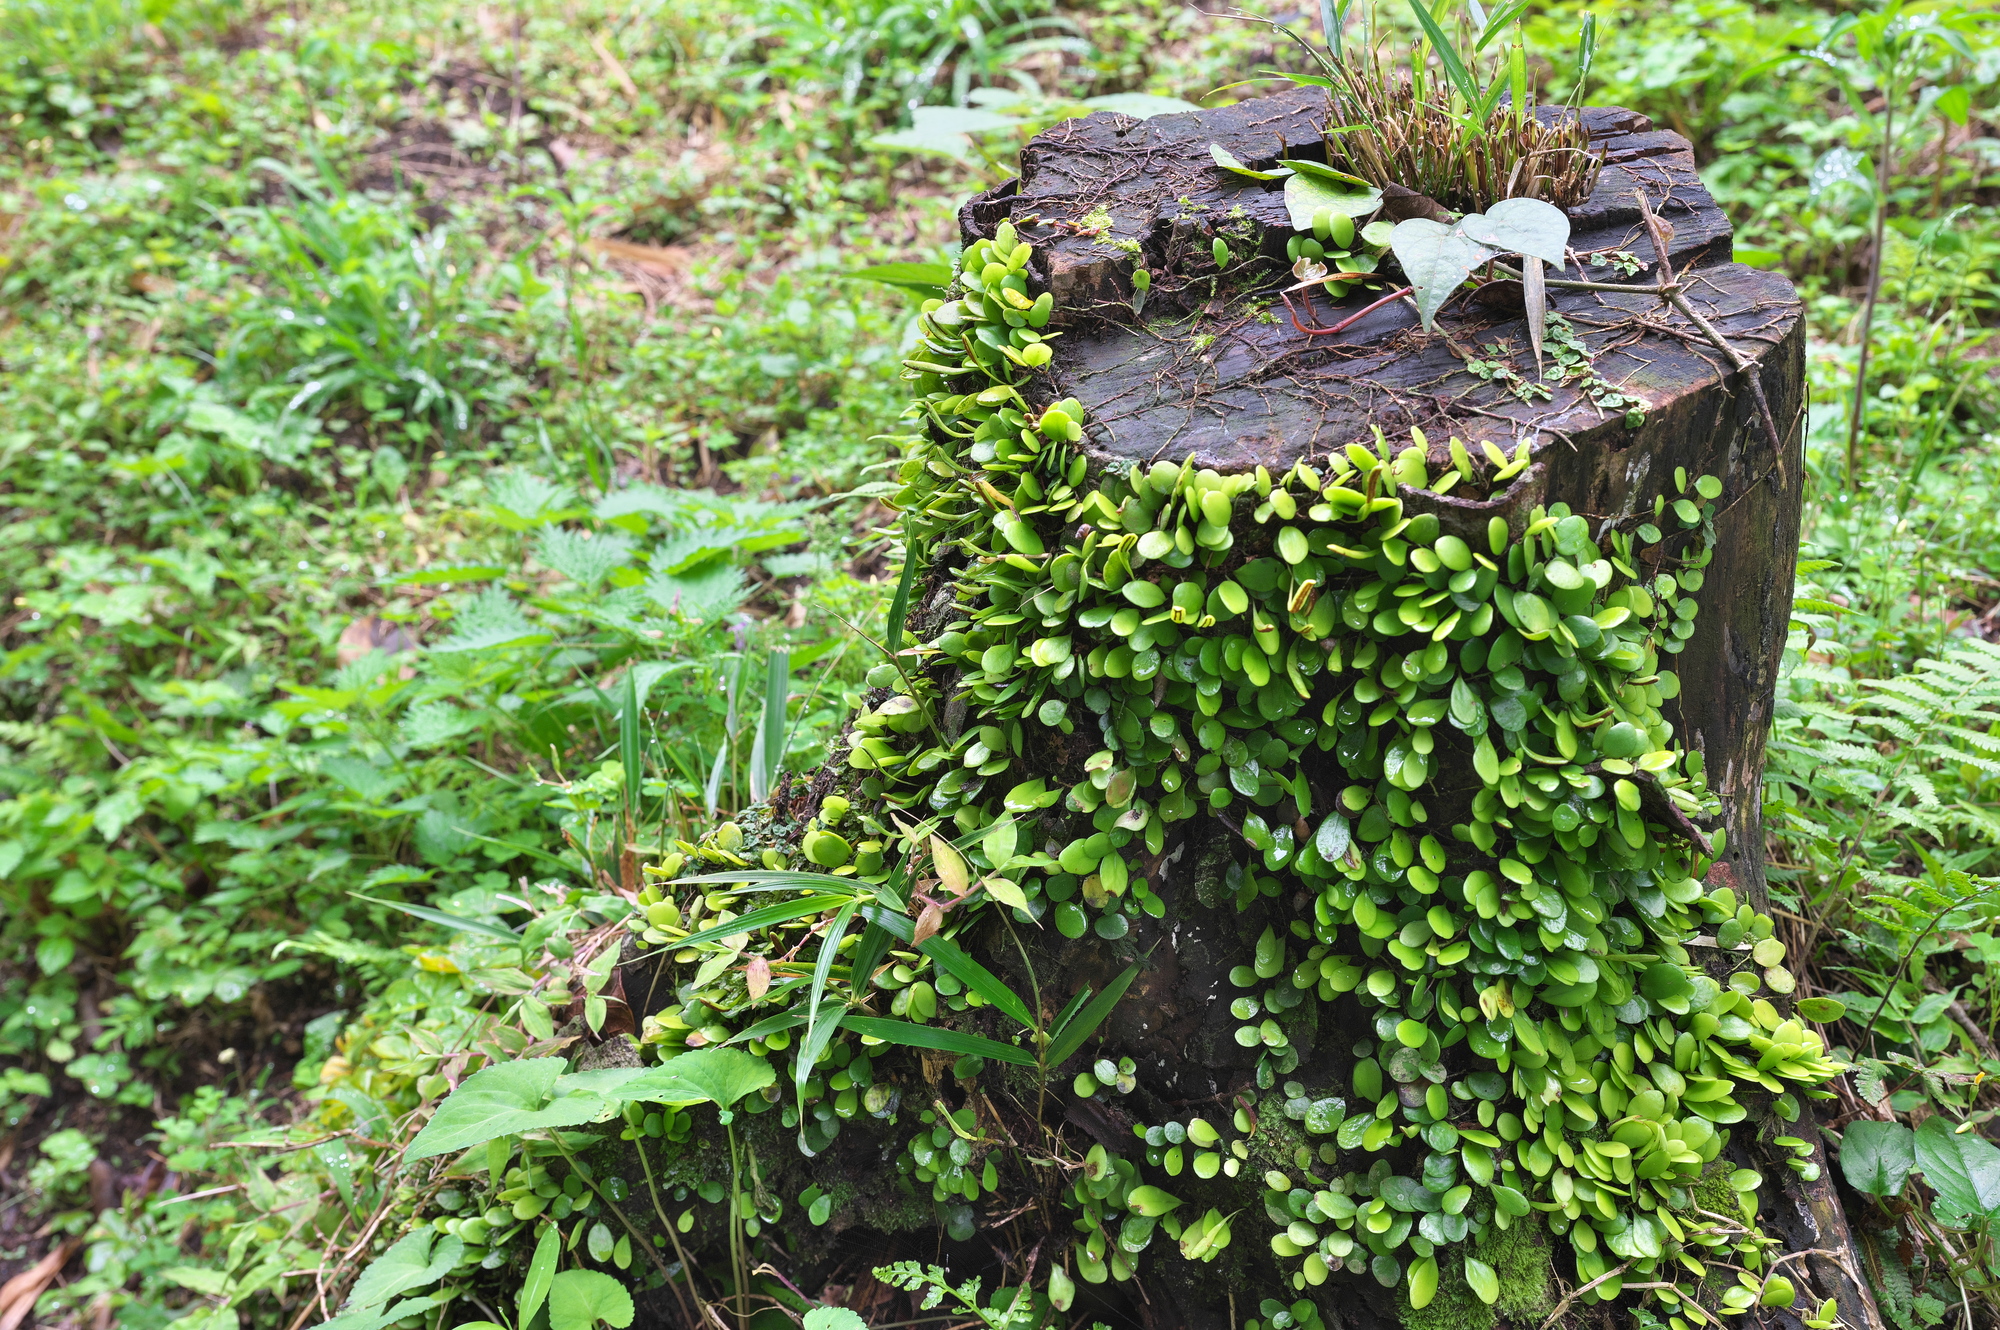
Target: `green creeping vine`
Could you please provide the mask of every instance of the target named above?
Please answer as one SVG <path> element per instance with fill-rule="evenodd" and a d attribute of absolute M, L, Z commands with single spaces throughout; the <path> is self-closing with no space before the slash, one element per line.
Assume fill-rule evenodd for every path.
<path fill-rule="evenodd" d="M 951 938 L 997 908 L 1008 928 L 1046 920 L 1067 937 L 1123 938 L 1138 916 L 1165 913 L 1144 865 L 1164 851 L 1171 826 L 1208 811 L 1248 843 L 1224 880 L 1238 907 L 1308 892 L 1311 908 L 1267 930 L 1232 976 L 1261 1099 L 1242 1096 L 1228 1118 L 1142 1125 L 1132 1159 L 1094 1147 L 1073 1176 L 1078 1239 L 1051 1277 L 1046 1299 L 1059 1310 L 1083 1281 L 1128 1280 L 1163 1231 L 1187 1261 L 1215 1261 L 1259 1204 L 1214 1205 L 1195 1217 L 1170 1190 L 1246 1177 L 1261 1192 L 1260 1236 L 1291 1280 L 1285 1298 L 1321 1284 L 1338 1268 L 1400 1288 L 1412 1325 L 1440 1288 L 1469 1288 L 1480 1316 L 1502 1299 L 1497 1253 L 1537 1227 L 1568 1239 L 1584 1300 L 1609 1300 L 1630 1282 L 1681 1330 L 1754 1305 L 1789 1305 L 1756 1225 L 1758 1176 L 1711 1167 L 1748 1111 L 1740 1095 L 1767 1091 L 1780 1117 L 1837 1070 L 1816 1034 L 1759 993 L 1791 992 L 1772 923 L 1702 878 L 1722 836 L 1690 820 L 1715 814 L 1700 755 L 1678 748 L 1660 705 L 1679 690 L 1664 667 L 1691 634 L 1720 485 L 1678 474 L 1647 522 L 1593 536 L 1584 518 L 1557 505 L 1461 534 L 1405 502 L 1446 490 L 1496 492 L 1530 464 L 1525 445 L 1512 456 L 1450 440 L 1451 467 L 1434 477 L 1422 436 L 1392 455 L 1353 444 L 1326 461 L 1231 477 L 1168 462 L 1086 477 L 1082 410 L 1074 400 L 1032 405 L 1035 371 L 1048 362 L 1049 296 L 1029 297 L 1029 247 L 1008 224 L 966 250 L 952 300 L 930 300 L 909 366 L 930 435 L 905 462 L 900 507 L 910 566 L 954 567 L 958 616 L 930 641 L 905 645 L 869 681 L 884 691 L 855 718 L 846 757 L 853 789 L 826 800 L 801 850 L 820 871 L 786 872 L 777 849 L 759 874 L 733 824 L 660 866 L 666 880 L 700 863 L 698 896 L 652 887 L 646 938 L 695 970 L 644 1039 L 669 1050 L 744 1042 L 781 1064 L 789 1057 L 800 1146 L 818 1152 L 860 1111 L 893 1119 L 905 1092 L 923 1094 L 922 1125 L 900 1162 L 956 1236 L 970 1236 L 971 1201 L 1032 1176 L 1029 1157 L 969 1101 L 954 1113 L 918 1080 L 886 1073 L 886 1044 L 956 1057 L 962 1079 L 997 1061 L 1033 1069 L 1044 1087 L 1118 994 L 1050 995 L 1070 1005 L 1048 1026 Z M 1350 1083 L 1309 1088 L 1297 1080 L 1307 1004 L 1359 1004 L 1370 1036 L 1354 1045 Z M 1105 1058 L 1075 1077 L 1075 1093 L 1132 1090 L 1134 1071 Z M 1266 1300 L 1252 1330 L 1313 1325 L 1311 1301 Z M 1734 972 L 1720 983 L 1691 961 L 1685 944 L 1709 930 Z M 812 889 L 795 903 L 748 908 L 743 892 Z M 1030 774 L 1089 753 L 1070 788 Z M 809 1213 L 823 1221 L 830 1200 L 812 1192 Z"/>

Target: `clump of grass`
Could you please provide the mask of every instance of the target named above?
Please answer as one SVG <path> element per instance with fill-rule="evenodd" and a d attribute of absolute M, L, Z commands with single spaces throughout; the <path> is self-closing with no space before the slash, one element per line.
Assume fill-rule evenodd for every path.
<path fill-rule="evenodd" d="M 1396 185 L 1455 212 L 1481 211 L 1503 198 L 1534 197 L 1567 209 L 1584 202 L 1594 187 L 1601 162 L 1573 105 L 1537 106 L 1519 25 L 1527 0 L 1505 5 L 1491 14 L 1469 3 L 1456 40 L 1421 0 L 1409 1 L 1423 35 L 1409 47 L 1407 63 L 1384 54 L 1377 17 L 1371 10 L 1365 26 L 1371 37 L 1350 52 L 1342 46 L 1347 4 L 1323 0 L 1324 49 L 1273 23 L 1307 52 L 1320 73 L 1287 75 L 1297 82 L 1327 88 L 1331 111 L 1325 135 L 1328 162 L 1387 189 Z M 1579 36 L 1571 98 L 1581 96 L 1595 54 L 1595 16 L 1586 16 Z M 1514 40 L 1500 41 L 1512 26 Z"/>
<path fill-rule="evenodd" d="M 1399 70 L 1373 49 L 1340 64 L 1329 94 L 1332 110 L 1326 134 L 1328 162 L 1381 185 L 1398 184 L 1457 212 L 1482 211 L 1499 200 L 1512 197 L 1539 198 L 1567 210 L 1585 201 L 1595 185 L 1602 157 L 1591 149 L 1582 118 L 1568 107 L 1538 108 L 1525 99 L 1510 99 L 1481 118 L 1456 87 L 1427 68 L 1421 46 L 1413 51 L 1408 70 Z"/>

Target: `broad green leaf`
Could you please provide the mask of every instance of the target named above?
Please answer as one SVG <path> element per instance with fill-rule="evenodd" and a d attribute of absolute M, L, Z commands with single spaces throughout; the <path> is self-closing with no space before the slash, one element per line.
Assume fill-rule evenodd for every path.
<path fill-rule="evenodd" d="M 1493 258 L 1495 254 L 1454 228 L 1425 218 L 1411 218 L 1398 223 L 1390 237 L 1390 246 L 1414 291 L 1424 329 L 1429 330 L 1440 307 L 1467 279 L 1475 268 Z"/>
<path fill-rule="evenodd" d="M 912 127 L 877 136 L 868 141 L 868 147 L 930 152 L 965 160 L 972 159 L 972 135 L 1017 126 L 1021 123 L 1019 119 L 976 108 L 921 106 L 912 111 Z"/>
<path fill-rule="evenodd" d="M 1209 154 L 1218 167 L 1249 179 L 1266 181 L 1284 178 L 1293 174 L 1289 167 L 1266 171 L 1248 167 L 1233 155 L 1218 145 L 1212 143 L 1209 147 Z"/>
<path fill-rule="evenodd" d="M 517 1298 L 518 1320 L 523 1327 L 531 1322 L 546 1300 L 560 1256 L 561 1235 L 557 1226 L 552 1223 L 544 1226 Z"/>
<path fill-rule="evenodd" d="M 184 1266 L 174 1266 L 160 1271 L 161 1275 L 171 1283 L 211 1297 L 227 1296 L 232 1281 L 226 1271 L 212 1268 Z"/>
<path fill-rule="evenodd" d="M 1496 1270 L 1490 1265 L 1468 1255 L 1464 1260 L 1464 1274 L 1467 1284 L 1483 1303 L 1490 1306 L 1497 1302 L 1500 1286 Z"/>
<path fill-rule="evenodd" d="M 848 1308 L 821 1306 L 806 1312 L 803 1322 L 803 1330 L 868 1330 L 866 1323 L 858 1314 Z"/>
<path fill-rule="evenodd" d="M 1665 962 L 1648 965 L 1640 977 L 1640 988 L 1646 997 L 1656 1002 L 1666 1002 L 1687 997 L 1692 991 L 1692 983 L 1683 967 Z"/>
<path fill-rule="evenodd" d="M 439 1237 L 427 1226 L 408 1234 L 379 1255 L 357 1279 L 345 1305 L 356 1310 L 382 1306 L 405 1293 L 434 1284 L 457 1265 L 463 1254 L 463 1243 L 456 1237 Z"/>
<path fill-rule="evenodd" d="M 635 1307 L 630 1294 L 619 1281 L 603 1273 L 593 1271 L 569 1270 L 555 1275 L 548 1301 L 550 1330 L 592 1330 L 601 1321 L 617 1330 L 631 1326 L 635 1317 Z"/>
<path fill-rule="evenodd" d="M 1024 1066 L 1035 1066 L 1035 1058 L 1020 1048 L 981 1036 L 893 1019 L 850 1015 L 845 1017 L 844 1026 L 859 1034 L 899 1045 L 952 1053 L 960 1056 L 971 1055 Z"/>
<path fill-rule="evenodd" d="M 1031 909 L 1031 904 L 1022 888 L 1012 880 L 995 875 L 991 875 L 982 880 L 982 884 L 990 897 L 1004 905 L 1025 911 Z"/>
<path fill-rule="evenodd" d="M 1312 176 L 1294 174 L 1285 181 L 1284 197 L 1294 230 L 1304 231 L 1312 229 L 1314 216 L 1324 209 L 1358 220 L 1369 216 L 1379 209 L 1382 196 L 1381 191 L 1371 186 L 1359 188 Z"/>
<path fill-rule="evenodd" d="M 386 1308 L 357 1308 L 318 1325 L 314 1330 L 380 1330 L 396 1322 L 417 1316 L 442 1304 L 444 1299 L 436 1294 L 419 1298 L 401 1300 Z M 239 1324 L 234 1311 L 224 1309 L 216 1313 L 217 1319 L 203 1320 L 199 1315 L 187 1318 L 181 1323 L 198 1326 L 203 1330 L 222 1330 Z M 480 1323 L 475 1322 L 465 1330 L 475 1330 Z"/>
<path fill-rule="evenodd" d="M 1435 1297 L 1438 1285 L 1438 1266 L 1435 1257 L 1424 1257 L 1412 1263 L 1408 1270 L 1408 1291 L 1412 1307 L 1419 1309 L 1426 1307 Z"/>
<path fill-rule="evenodd" d="M 1846 1013 L 1846 1005 L 1838 999 L 1827 997 L 1802 998 L 1796 1005 L 1796 1012 L 1804 1020 L 1822 1024 L 1828 1024 L 1842 1019 Z"/>
<path fill-rule="evenodd" d="M 1915 1132 L 1915 1166 L 1937 1194 L 1943 1205 L 1964 1215 L 1979 1218 L 2000 1217 L 2000 1150 L 1973 1131 L 1955 1132 L 1949 1119 L 1937 1115 L 1926 1120 Z"/>
<path fill-rule="evenodd" d="M 713 1102 L 727 1109 L 744 1096 L 774 1083 L 778 1074 L 768 1061 L 731 1046 L 690 1050 L 662 1063 L 606 1093 L 609 1099 L 674 1104 Z"/>
<path fill-rule="evenodd" d="M 1896 1122 L 1859 1120 L 1850 1124 L 1843 1134 L 1838 1159 L 1844 1175 L 1856 1190 L 1879 1199 L 1900 1194 L 1909 1173 L 1915 1165 L 1916 1136 L 1908 1127 Z"/>
<path fill-rule="evenodd" d="M 1571 227 L 1568 217 L 1558 208 L 1542 200 L 1526 198 L 1509 198 L 1492 205 L 1485 214 L 1469 214 L 1459 220 L 1458 229 L 1475 242 L 1502 254 L 1511 253 L 1539 258 L 1560 270 L 1564 266 Z"/>
<path fill-rule="evenodd" d="M 548 1100 L 566 1064 L 563 1058 L 536 1058 L 491 1066 L 467 1078 L 435 1111 L 406 1151 L 405 1158 L 414 1160 L 460 1151 L 504 1135 L 589 1122 L 609 1106 L 609 1101 L 587 1092 Z"/>

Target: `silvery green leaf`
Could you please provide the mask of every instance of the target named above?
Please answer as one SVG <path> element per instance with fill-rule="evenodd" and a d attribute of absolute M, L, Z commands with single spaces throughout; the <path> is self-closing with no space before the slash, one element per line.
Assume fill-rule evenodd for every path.
<path fill-rule="evenodd" d="M 1279 159 L 1278 165 L 1356 192 L 1364 192 L 1375 188 L 1363 178 L 1308 159 Z"/>
<path fill-rule="evenodd" d="M 1317 831 L 1314 842 L 1315 849 L 1322 859 L 1329 863 L 1339 860 L 1347 851 L 1351 842 L 1351 829 L 1345 817 L 1336 812 L 1330 814 Z"/>
<path fill-rule="evenodd" d="M 1544 334 L 1547 315 L 1547 295 L 1543 259 L 1529 255 L 1523 259 L 1523 296 L 1531 347 L 1539 373 L 1542 367 Z"/>
<path fill-rule="evenodd" d="M 1424 329 L 1430 331 L 1436 312 L 1478 266 L 1496 255 L 1457 229 L 1422 217 L 1401 221 L 1392 233 L 1390 245 L 1414 291 Z"/>
<path fill-rule="evenodd" d="M 1459 220 L 1458 229 L 1474 241 L 1499 253 L 1513 253 L 1538 258 L 1562 268 L 1571 231 L 1569 220 L 1562 210 L 1542 200 L 1523 198 L 1510 198 L 1496 203 L 1484 214 L 1469 214 Z"/>
<path fill-rule="evenodd" d="M 1316 213 L 1323 209 L 1331 209 L 1334 213 L 1358 219 L 1371 215 L 1380 207 L 1382 192 L 1374 187 L 1358 188 L 1321 178 L 1295 174 L 1286 179 L 1284 190 L 1285 201 L 1295 230 L 1310 230 Z"/>
<path fill-rule="evenodd" d="M 1247 166 L 1226 150 L 1216 144 L 1210 144 L 1209 151 L 1211 158 L 1220 168 L 1250 179 L 1259 180 L 1276 180 L 1293 174 L 1290 168 L 1284 167 L 1269 171 L 1258 170 Z"/>

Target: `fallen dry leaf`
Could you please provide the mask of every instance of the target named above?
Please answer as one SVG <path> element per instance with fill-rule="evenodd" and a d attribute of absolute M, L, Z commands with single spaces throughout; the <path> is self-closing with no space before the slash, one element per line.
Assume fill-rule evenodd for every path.
<path fill-rule="evenodd" d="M 0 1286 L 0 1330 L 17 1330 L 32 1311 L 37 1300 L 58 1275 L 63 1267 L 81 1245 L 81 1238 L 72 1236 L 64 1239 L 37 1263 Z"/>

